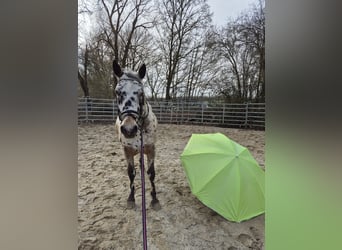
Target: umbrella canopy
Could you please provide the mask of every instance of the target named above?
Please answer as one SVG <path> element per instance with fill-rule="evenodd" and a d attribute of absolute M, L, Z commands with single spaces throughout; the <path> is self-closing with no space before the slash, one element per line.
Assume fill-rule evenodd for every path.
<path fill-rule="evenodd" d="M 264 178 L 265 179 L 264 172 L 247 149 L 220 133 L 213 134 L 193 134 L 181 155 L 181 161 L 186 173 L 187 177 L 192 193 L 204 204 L 215 211 L 228 220 L 238 222 L 252 218 L 265 212 Z"/>

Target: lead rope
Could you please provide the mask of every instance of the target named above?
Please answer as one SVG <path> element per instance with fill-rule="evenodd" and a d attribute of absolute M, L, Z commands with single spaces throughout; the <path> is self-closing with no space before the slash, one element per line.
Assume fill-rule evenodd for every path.
<path fill-rule="evenodd" d="M 146 250 L 147 250 L 147 238 L 146 219 L 146 214 L 145 195 L 145 186 L 144 167 L 144 155 L 143 136 L 143 128 L 141 125 L 140 132 L 141 140 L 140 157 L 141 175 L 141 183 L 142 189 L 141 187 L 142 193 L 142 217 L 143 235 L 143 249 Z"/>

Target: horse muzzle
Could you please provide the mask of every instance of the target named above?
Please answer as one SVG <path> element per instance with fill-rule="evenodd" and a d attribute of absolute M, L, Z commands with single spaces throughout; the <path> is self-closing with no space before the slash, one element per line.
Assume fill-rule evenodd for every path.
<path fill-rule="evenodd" d="M 137 135 L 138 127 L 134 118 L 129 116 L 128 116 L 122 121 L 120 129 L 122 134 L 127 138 L 133 138 Z"/>

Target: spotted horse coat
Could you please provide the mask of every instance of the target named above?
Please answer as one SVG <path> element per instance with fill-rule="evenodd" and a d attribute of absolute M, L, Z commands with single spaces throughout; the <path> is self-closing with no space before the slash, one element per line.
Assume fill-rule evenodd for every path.
<path fill-rule="evenodd" d="M 115 124 L 119 139 L 123 147 L 126 160 L 128 165 L 127 169 L 130 182 L 130 193 L 127 202 L 129 208 L 135 208 L 135 203 L 134 192 L 135 194 L 134 180 L 136 173 L 134 163 L 134 156 L 140 153 L 141 144 L 140 129 L 143 132 L 144 154 L 146 154 L 148 167 L 147 173 L 149 176 L 152 188 L 151 194 L 152 198 L 151 204 L 154 209 L 160 209 L 160 205 L 156 195 L 156 191 L 154 182 L 155 176 L 154 162 L 155 156 L 155 147 L 157 127 L 157 119 L 150 104 L 146 101 L 142 81 L 146 72 L 146 68 L 145 64 L 142 65 L 137 73 L 132 71 L 122 71 L 118 64 L 114 59 L 113 64 L 114 73 L 118 80 L 118 83 L 115 90 L 116 94 L 119 114 Z"/>

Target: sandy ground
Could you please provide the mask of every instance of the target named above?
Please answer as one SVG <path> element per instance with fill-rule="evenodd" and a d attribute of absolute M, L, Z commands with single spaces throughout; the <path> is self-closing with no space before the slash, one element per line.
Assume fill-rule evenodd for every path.
<path fill-rule="evenodd" d="M 239 223 L 230 222 L 202 204 L 196 197 L 191 194 L 184 171 L 181 165 L 180 156 L 192 133 L 208 133 L 221 132 L 250 150 L 263 169 L 264 167 L 264 131 L 259 131 L 197 126 L 173 125 L 167 125 L 161 124 L 158 128 L 157 154 L 155 163 L 156 173 L 155 181 L 158 198 L 162 207 L 158 212 L 150 208 L 150 183 L 146 175 L 147 232 L 149 249 L 229 249 L 264 249 L 264 215 Z M 78 190 L 79 228 L 79 249 L 142 249 L 141 196 L 140 168 L 138 162 L 138 155 L 135 159 L 137 174 L 135 181 L 136 193 L 136 209 L 127 209 L 126 201 L 129 194 L 129 180 L 126 168 L 126 163 L 121 146 L 114 131 L 114 125 L 80 125 L 78 132 L 78 175 L 79 181 Z"/>

